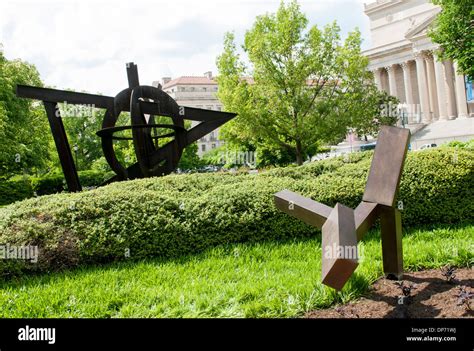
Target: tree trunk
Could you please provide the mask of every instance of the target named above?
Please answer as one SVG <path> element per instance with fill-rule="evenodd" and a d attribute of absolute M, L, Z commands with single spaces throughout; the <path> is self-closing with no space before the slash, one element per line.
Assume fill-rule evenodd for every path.
<path fill-rule="evenodd" d="M 302 165 L 303 163 L 303 155 L 301 141 L 297 140 L 296 143 L 296 161 L 298 165 Z"/>

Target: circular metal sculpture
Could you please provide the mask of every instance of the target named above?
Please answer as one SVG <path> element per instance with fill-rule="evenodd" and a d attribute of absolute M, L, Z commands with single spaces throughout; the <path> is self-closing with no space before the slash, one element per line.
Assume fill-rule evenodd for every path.
<path fill-rule="evenodd" d="M 70 191 L 80 191 L 81 187 L 72 155 L 57 104 L 66 102 L 70 104 L 86 104 L 95 108 L 105 108 L 105 113 L 101 129 L 96 134 L 101 138 L 103 154 L 111 168 L 117 175 L 110 179 L 106 183 L 121 180 L 164 175 L 171 173 L 177 167 L 185 147 L 204 136 L 236 116 L 232 113 L 179 106 L 176 101 L 159 87 L 139 85 L 137 65 L 128 62 L 127 69 L 129 87 L 123 90 L 114 97 L 80 93 L 20 85 L 17 86 L 17 96 L 27 98 L 43 100 L 65 178 Z M 121 164 L 116 156 L 114 148 L 114 140 L 133 140 L 137 163 L 127 167 Z M 130 125 L 122 126 L 116 125 L 121 112 L 130 112 Z M 188 131 L 185 127 L 185 119 L 200 122 Z M 169 123 L 154 123 L 156 116 L 168 117 Z M 131 137 L 116 135 L 123 130 L 131 130 Z M 159 139 L 165 140 L 164 145 L 159 146 Z M 157 130 L 166 130 L 160 134 Z"/>
<path fill-rule="evenodd" d="M 168 174 L 176 168 L 186 143 L 186 130 L 184 126 L 184 119 L 179 116 L 179 106 L 171 97 L 160 89 L 150 86 L 137 86 L 139 87 L 125 89 L 114 98 L 114 106 L 106 110 L 101 130 L 96 133 L 102 140 L 102 147 L 106 160 L 119 177 L 123 179 L 129 178 L 127 170 L 117 159 L 113 146 L 113 140 L 133 140 L 136 155 L 142 174 L 146 177 Z M 146 119 L 139 102 L 144 101 L 155 103 L 160 107 L 160 115 L 170 116 L 173 124 L 155 124 L 153 115 Z M 152 154 L 157 150 L 154 140 L 173 137 L 175 143 L 164 159 L 154 163 L 150 162 Z M 115 126 L 120 113 L 124 111 L 129 107 L 131 119 L 131 126 Z M 132 137 L 115 136 L 114 133 L 128 129 L 132 129 Z M 158 128 L 172 131 L 161 135 L 152 135 L 151 131 Z"/>

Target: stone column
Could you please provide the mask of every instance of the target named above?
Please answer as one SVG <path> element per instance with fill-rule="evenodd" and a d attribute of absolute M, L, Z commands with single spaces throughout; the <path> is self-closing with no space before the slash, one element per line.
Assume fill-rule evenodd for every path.
<path fill-rule="evenodd" d="M 403 70 L 404 82 L 405 91 L 406 103 L 411 106 L 414 102 L 412 90 L 412 86 L 410 70 L 410 66 L 409 61 L 402 63 L 401 66 Z M 412 108 L 412 106 L 409 107 Z"/>
<path fill-rule="evenodd" d="M 377 68 L 372 71 L 372 72 L 374 76 L 374 80 L 377 87 L 380 91 L 384 89 L 382 89 L 381 74 L 381 69 L 379 68 Z"/>
<path fill-rule="evenodd" d="M 389 83 L 389 94 L 393 96 L 398 97 L 397 94 L 397 85 L 395 73 L 396 73 L 395 68 L 396 68 L 395 65 L 385 67 L 388 73 Z"/>
<path fill-rule="evenodd" d="M 447 101 L 448 115 L 450 119 L 454 119 L 457 115 L 456 106 L 456 102 L 454 82 L 453 71 L 452 65 L 451 61 L 444 61 L 445 73 L 445 77 L 447 96 Z"/>
<path fill-rule="evenodd" d="M 454 62 L 454 68 L 456 91 L 456 98 L 457 104 L 458 118 L 463 118 L 468 117 L 467 101 L 464 75 L 458 73 L 458 66 L 456 62 Z"/>
<path fill-rule="evenodd" d="M 439 120 L 445 120 L 449 119 L 448 117 L 447 102 L 446 90 L 445 77 L 444 67 L 442 63 L 437 56 L 435 56 L 434 63 L 435 69 L 436 83 L 438 102 L 439 116 Z"/>
<path fill-rule="evenodd" d="M 436 82 L 434 70 L 433 56 L 431 54 L 426 56 L 425 57 L 425 62 L 427 70 L 428 88 L 429 92 L 430 104 L 430 110 L 432 113 L 432 117 L 439 117 L 439 112 L 437 96 L 436 87 Z"/>
<path fill-rule="evenodd" d="M 429 99 L 429 94 L 425 68 L 423 54 L 419 52 L 415 54 L 415 58 L 417 71 L 417 76 L 419 93 L 420 99 L 422 118 L 422 123 L 429 123 L 431 120 L 430 106 Z"/>

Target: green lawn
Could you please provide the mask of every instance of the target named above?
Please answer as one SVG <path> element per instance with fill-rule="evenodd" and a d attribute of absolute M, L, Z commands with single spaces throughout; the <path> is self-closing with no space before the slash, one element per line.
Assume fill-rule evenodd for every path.
<path fill-rule="evenodd" d="M 214 248 L 204 253 L 175 260 L 151 260 L 143 262 L 128 262 L 98 267 L 89 267 L 66 272 L 25 278 L 0 284 L 0 317 L 220 317 L 286 317 L 297 316 L 311 309 L 326 307 L 337 302 L 343 302 L 357 297 L 365 292 L 370 284 L 382 274 L 381 249 L 378 232 L 371 232 L 362 243 L 364 257 L 355 274 L 339 294 L 320 284 L 321 254 L 320 238 L 279 243 L 240 244 Z M 403 242 L 405 265 L 406 270 L 441 267 L 447 264 L 459 266 L 472 266 L 474 259 L 474 224 L 454 227 L 439 227 L 433 230 L 424 229 L 412 230 L 405 234 Z"/>

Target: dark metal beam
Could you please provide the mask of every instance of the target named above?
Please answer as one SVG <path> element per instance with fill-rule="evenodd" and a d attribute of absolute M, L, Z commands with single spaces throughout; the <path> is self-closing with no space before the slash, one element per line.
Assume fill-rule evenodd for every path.
<path fill-rule="evenodd" d="M 68 91 L 55 89 L 34 87 L 23 85 L 17 85 L 17 96 L 19 97 L 59 103 L 63 103 L 85 105 L 94 105 L 95 108 L 101 108 L 106 109 L 113 105 L 114 101 L 114 97 Z M 182 118 L 189 120 L 202 121 L 213 121 L 222 120 L 221 124 L 235 117 L 235 113 L 224 112 L 187 107 L 179 106 L 184 110 Z M 172 115 L 168 113 L 163 113 L 160 109 L 158 104 L 152 102 L 140 101 L 140 106 L 144 114 L 167 116 L 171 117 Z M 123 111 L 128 112 L 131 110 L 128 105 Z"/>
<path fill-rule="evenodd" d="M 386 276 L 392 279 L 401 279 L 403 275 L 403 262 L 402 239 L 402 228 L 401 215 L 399 210 L 393 207 L 381 206 L 380 212 L 381 226 L 382 251 L 383 261 L 383 269 Z"/>
<path fill-rule="evenodd" d="M 61 103 L 89 105 L 93 105 L 97 108 L 108 108 L 109 106 L 113 106 L 114 101 L 113 97 L 67 91 L 54 89 L 34 87 L 23 85 L 17 85 L 16 93 L 18 97 L 27 98 L 51 102 L 57 103 Z"/>
<path fill-rule="evenodd" d="M 61 164 L 68 188 L 69 191 L 74 192 L 81 191 L 81 186 L 76 168 L 69 145 L 67 137 L 57 104 L 53 102 L 44 101 L 44 104 L 49 122 L 52 133 L 54 139 Z"/>
<path fill-rule="evenodd" d="M 355 223 L 357 238 L 358 241 L 362 240 L 362 239 L 365 234 L 375 222 L 377 218 L 378 212 L 378 204 L 366 202 L 362 201 L 356 208 L 354 211 Z"/>
<path fill-rule="evenodd" d="M 189 120 L 201 121 L 205 122 L 206 121 L 229 120 L 235 117 L 237 114 L 233 113 L 217 111 L 188 107 L 180 106 L 180 114 L 182 110 L 182 118 Z"/>
<path fill-rule="evenodd" d="M 363 197 L 363 201 L 376 203 L 387 206 L 394 206 L 397 193 L 410 138 L 410 130 L 388 126 L 382 126 L 379 133 L 377 143 L 372 161 L 366 186 Z"/>
<path fill-rule="evenodd" d="M 223 119 L 221 120 L 216 120 L 208 122 L 203 122 L 197 125 L 188 131 L 186 135 L 186 145 L 188 145 L 198 140 L 203 137 L 207 134 L 216 129 L 229 120 L 225 119 Z"/>
<path fill-rule="evenodd" d="M 274 201 L 277 208 L 284 212 L 309 224 L 321 229 L 332 211 L 332 208 L 288 190 L 284 190 L 274 194 Z"/>
<path fill-rule="evenodd" d="M 140 85 L 139 82 L 138 70 L 137 65 L 132 62 L 126 64 L 128 83 L 129 87 L 132 88 L 138 87 Z"/>
<path fill-rule="evenodd" d="M 338 203 L 333 208 L 322 228 L 322 241 L 321 245 L 322 253 L 322 276 L 321 274 L 322 283 L 340 291 L 356 269 L 358 265 L 357 238 L 355 229 L 354 212 L 352 209 Z"/>

